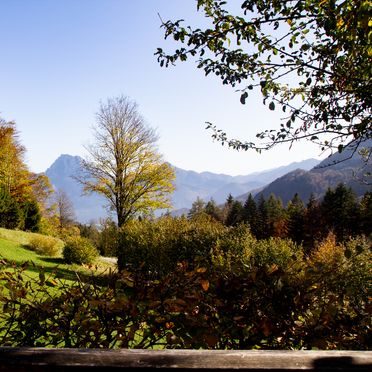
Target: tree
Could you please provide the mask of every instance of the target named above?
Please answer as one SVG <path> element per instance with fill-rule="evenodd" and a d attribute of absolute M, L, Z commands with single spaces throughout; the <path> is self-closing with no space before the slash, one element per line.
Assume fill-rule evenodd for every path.
<path fill-rule="evenodd" d="M 1 118 L 0 119 L 0 185 L 6 189 L 10 194 L 14 198 L 19 202 L 29 198 L 32 194 L 30 174 L 24 162 L 25 148 L 21 144 L 18 137 L 18 133 L 14 122 L 8 122 Z"/>
<path fill-rule="evenodd" d="M 241 11 L 232 13 L 226 0 L 197 0 L 197 8 L 211 21 L 204 27 L 192 28 L 183 26 L 183 20 L 162 22 L 166 38 L 171 37 L 183 46 L 168 54 L 159 47 L 156 53 L 161 66 L 169 66 L 192 57 L 198 58 L 197 67 L 204 70 L 206 75 L 213 73 L 221 78 L 222 83 L 239 88 L 241 104 L 246 102 L 251 91 L 258 90 L 271 111 L 280 106 L 285 116 L 278 129 L 261 131 L 254 142 L 230 139 L 225 132 L 209 122 L 207 128 L 213 129 L 213 137 L 237 149 L 267 150 L 278 144 L 304 139 L 318 143 L 322 148 L 341 151 L 348 144 L 356 149 L 364 140 L 372 137 L 371 109 L 372 103 L 370 2 L 366 0 L 337 1 L 333 0 L 287 1 L 259 0 L 241 0 Z"/>
<path fill-rule="evenodd" d="M 197 199 L 193 202 L 191 207 L 188 213 L 188 217 L 189 219 L 196 218 L 206 211 L 204 211 L 206 205 L 204 201 L 204 200 L 199 197 L 197 197 Z"/>
<path fill-rule="evenodd" d="M 228 226 L 235 226 L 242 222 L 243 221 L 243 217 L 244 211 L 243 206 L 241 202 L 237 200 L 234 200 L 231 205 L 229 209 L 226 217 L 225 224 Z"/>
<path fill-rule="evenodd" d="M 54 197 L 55 199 L 56 216 L 58 220 L 58 227 L 60 230 L 68 228 L 72 226 L 76 218 L 74 208 L 72 203 L 65 191 L 61 189 L 56 190 Z"/>
<path fill-rule="evenodd" d="M 20 223 L 21 219 L 21 212 L 19 204 L 10 194 L 6 187 L 0 185 L 0 227 L 8 228 L 9 229 L 13 229 L 17 228 Z"/>
<path fill-rule="evenodd" d="M 82 164 L 87 173 L 78 179 L 84 186 L 85 192 L 96 192 L 102 195 L 107 199 L 109 206 L 116 214 L 119 227 L 123 226 L 132 217 L 139 214 L 146 214 L 157 209 L 165 209 L 170 207 L 169 195 L 174 189 L 172 182 L 174 178 L 174 172 L 170 165 L 163 161 L 155 146 L 157 139 L 155 131 L 148 126 L 138 111 L 137 104 L 126 97 L 121 96 L 107 101 L 101 105 L 97 115 L 97 121 L 94 131 L 95 143 L 87 147 L 90 157 L 84 160 Z"/>
<path fill-rule="evenodd" d="M 372 234 L 372 192 L 366 192 L 361 201 L 360 202 L 361 224 L 361 229 L 363 233 L 367 235 L 367 236 Z"/>
<path fill-rule="evenodd" d="M 288 222 L 288 233 L 289 237 L 297 243 L 301 243 L 304 238 L 304 229 L 305 207 L 303 203 L 297 192 L 293 197 L 288 203 L 286 210 L 287 210 Z"/>
<path fill-rule="evenodd" d="M 315 198 L 314 194 L 311 194 L 307 203 L 304 216 L 304 247 L 307 254 L 310 254 L 314 247 L 315 242 L 321 240 L 321 238 L 326 236 L 328 232 L 324 231 L 323 221 L 320 204 Z"/>
<path fill-rule="evenodd" d="M 261 193 L 258 198 L 257 203 L 257 217 L 256 222 L 254 226 L 256 228 L 252 231 L 257 239 L 264 239 L 269 237 L 268 228 L 268 212 L 267 203 L 265 199 L 263 194 Z"/>
<path fill-rule="evenodd" d="M 14 122 L 8 122 L 0 118 L 0 219 L 0 225 L 10 228 L 18 228 L 33 231 L 38 231 L 40 227 L 41 214 L 40 207 L 47 197 L 46 192 L 47 186 L 46 177 L 33 174 L 29 171 L 24 161 L 25 147 L 20 143 L 18 133 Z M 44 189 L 44 193 L 40 192 Z"/>
<path fill-rule="evenodd" d="M 351 189 L 341 183 L 333 190 L 329 188 L 325 194 L 321 206 L 322 213 L 327 230 L 333 230 L 336 235 L 338 240 L 342 241 L 359 232 L 360 222 L 359 210 L 355 194 Z"/>
<path fill-rule="evenodd" d="M 209 215 L 217 221 L 222 222 L 223 218 L 222 217 L 222 212 L 221 208 L 218 207 L 214 199 L 212 197 L 206 204 L 204 209 L 205 213 Z"/>
<path fill-rule="evenodd" d="M 256 235 L 258 219 L 257 210 L 257 206 L 255 201 L 251 193 L 250 193 L 247 198 L 247 199 L 244 204 L 243 209 L 243 221 L 249 224 L 251 230 L 254 235 Z"/>
<path fill-rule="evenodd" d="M 287 235 L 287 221 L 286 214 L 282 202 L 280 198 L 276 198 L 274 194 L 270 194 L 269 198 L 266 201 L 266 209 L 267 217 L 266 224 L 267 232 L 269 237 L 283 237 Z"/>

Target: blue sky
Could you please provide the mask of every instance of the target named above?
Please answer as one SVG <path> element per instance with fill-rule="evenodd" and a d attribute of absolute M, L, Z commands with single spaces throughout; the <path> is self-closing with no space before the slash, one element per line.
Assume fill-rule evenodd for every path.
<path fill-rule="evenodd" d="M 192 61 L 168 69 L 160 67 L 154 55 L 157 47 L 172 50 L 173 43 L 164 40 L 158 12 L 164 20 L 185 18 L 187 22 L 197 25 L 205 21 L 196 11 L 196 1 L 186 0 L 0 0 L 0 116 L 7 120 L 16 121 L 22 142 L 27 150 L 26 160 L 31 170 L 37 172 L 45 171 L 60 154 L 85 155 L 84 147 L 91 139 L 92 127 L 101 101 L 120 95 L 128 96 L 137 102 L 141 113 L 152 127 L 157 129 L 159 136 L 159 150 L 167 161 L 179 167 L 200 172 L 205 171 L 235 175 L 252 173 L 320 155 L 319 148 L 308 143 L 298 143 L 289 151 L 288 144 L 260 155 L 253 152 L 239 152 L 223 147 L 211 139 L 211 133 L 205 130 L 206 121 L 212 122 L 227 131 L 231 137 L 252 140 L 260 130 L 273 127 L 280 122 L 280 113 L 270 111 L 263 105 L 260 97 L 250 97 L 245 106 L 239 103 L 240 94 L 230 87 L 223 86 L 218 79 L 204 74 Z M 239 4 L 240 0 L 234 0 L 229 3 Z"/>

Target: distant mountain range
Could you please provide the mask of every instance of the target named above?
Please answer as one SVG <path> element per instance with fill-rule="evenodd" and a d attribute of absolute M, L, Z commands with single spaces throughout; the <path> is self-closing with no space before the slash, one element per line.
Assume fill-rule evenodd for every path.
<path fill-rule="evenodd" d="M 192 204 L 198 197 L 206 201 L 213 199 L 218 204 L 224 204 L 229 194 L 238 200 L 244 202 L 250 192 L 257 200 L 262 194 L 266 199 L 271 193 L 282 199 L 284 206 L 297 192 L 305 204 L 312 193 L 317 198 L 321 198 L 329 187 L 334 188 L 341 182 L 353 189 L 357 196 L 361 196 L 367 191 L 371 191 L 372 176 L 368 185 L 362 182 L 365 178 L 366 171 L 372 173 L 372 162 L 364 163 L 358 153 L 351 148 L 331 156 L 321 162 L 314 159 L 310 159 L 265 171 L 252 173 L 247 175 L 235 176 L 205 172 L 200 173 L 175 167 L 173 167 L 176 175 L 175 190 L 172 195 L 173 215 L 179 215 L 188 211 Z M 95 221 L 108 216 L 105 199 L 97 194 L 83 195 L 82 187 L 72 176 L 81 174 L 81 157 L 64 154 L 60 156 L 45 172 L 55 188 L 64 190 L 74 206 L 77 220 L 84 223 Z M 372 147 L 371 143 L 366 147 Z"/>
<path fill-rule="evenodd" d="M 372 191 L 372 163 L 370 158 L 367 163 L 352 146 L 340 153 L 336 153 L 324 160 L 309 171 L 298 169 L 290 172 L 278 178 L 265 187 L 259 192 L 254 195 L 257 201 L 261 194 L 266 198 L 272 193 L 277 197 L 281 198 L 284 205 L 286 205 L 296 192 L 305 203 L 308 201 L 311 194 L 318 199 L 322 197 L 328 188 L 334 188 L 340 183 L 344 183 L 346 187 L 351 187 L 358 198 L 363 195 L 368 191 Z M 364 142 L 363 147 L 372 148 L 372 140 Z M 238 197 L 239 200 L 246 200 L 248 192 Z"/>
<path fill-rule="evenodd" d="M 269 184 L 278 178 L 283 176 L 293 171 L 301 169 L 303 171 L 310 170 L 320 162 L 314 159 L 309 159 L 301 162 L 295 162 L 285 166 L 241 176 L 235 176 L 205 172 L 199 173 L 174 167 L 176 176 L 175 185 L 175 190 L 172 196 L 172 203 L 176 214 L 187 211 L 195 200 L 199 197 L 206 201 L 212 198 L 219 204 L 224 202 L 229 194 L 235 197 L 251 192 L 256 194 L 262 190 L 265 190 L 264 186 Z M 101 218 L 107 217 L 108 212 L 105 207 L 106 203 L 103 197 L 93 194 L 84 196 L 82 186 L 72 177 L 81 174 L 81 157 L 64 154 L 59 157 L 45 172 L 52 184 L 57 189 L 63 189 L 71 201 L 74 207 L 76 216 L 79 222 L 87 223 L 91 221 L 97 221 Z"/>
<path fill-rule="evenodd" d="M 198 197 L 208 202 L 212 198 L 218 204 L 225 202 L 230 193 L 234 198 L 247 192 L 251 192 L 256 193 L 269 183 L 293 170 L 298 169 L 310 170 L 320 162 L 315 159 L 309 159 L 299 162 L 294 162 L 288 165 L 272 169 L 245 175 L 234 176 L 223 174 L 217 174 L 209 172 L 203 172 L 199 173 L 174 167 L 176 176 L 175 186 L 176 188 L 172 200 L 174 209 L 186 208 L 190 208 L 192 204 Z"/>

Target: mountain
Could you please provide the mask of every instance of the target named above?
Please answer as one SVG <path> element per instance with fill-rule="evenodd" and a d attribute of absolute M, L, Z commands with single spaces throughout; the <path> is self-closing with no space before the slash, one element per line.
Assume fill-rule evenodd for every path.
<path fill-rule="evenodd" d="M 207 201 L 212 198 L 218 203 L 223 203 L 229 194 L 235 197 L 244 193 L 253 192 L 260 190 L 269 183 L 295 169 L 300 169 L 309 170 L 319 163 L 316 159 L 309 159 L 302 162 L 292 163 L 288 165 L 272 169 L 245 175 L 234 176 L 209 172 L 203 172 L 199 173 L 194 171 L 186 170 L 173 166 L 176 175 L 175 186 L 175 190 L 172 196 L 172 204 L 174 208 L 173 214 L 187 213 L 187 209 L 191 207 L 192 203 L 199 197 Z M 104 198 L 95 194 L 83 195 L 83 191 L 82 187 L 73 177 L 81 174 L 83 171 L 80 164 L 82 159 L 78 156 L 73 156 L 65 154 L 59 157 L 45 172 L 52 184 L 57 189 L 63 189 L 74 206 L 77 221 L 87 223 L 93 220 L 97 221 L 101 218 L 107 217 L 108 212 L 105 207 L 106 203 Z"/>
<path fill-rule="evenodd" d="M 97 221 L 101 218 L 107 217 L 108 213 L 105 207 L 106 203 L 104 198 L 96 194 L 84 195 L 83 188 L 73 177 L 81 175 L 83 171 L 80 164 L 82 159 L 78 156 L 74 156 L 63 154 L 55 161 L 53 163 L 45 172 L 55 189 L 63 190 L 73 205 L 77 221 L 85 223 L 89 223 L 91 221 Z"/>
<path fill-rule="evenodd" d="M 230 194 L 235 197 L 247 192 L 260 189 L 277 178 L 295 169 L 300 169 L 309 170 L 320 162 L 315 159 L 310 159 L 299 162 L 294 162 L 288 165 L 260 172 L 250 173 L 252 174 L 234 176 L 223 174 L 217 174 L 210 172 L 204 172 L 198 173 L 194 171 L 190 171 L 175 167 L 176 180 L 175 185 L 176 189 L 173 195 L 173 205 L 176 210 L 180 208 L 190 208 L 193 202 L 199 197 L 204 200 L 207 201 L 213 198 L 217 204 L 223 203 Z"/>
<path fill-rule="evenodd" d="M 368 172 L 372 173 L 372 165 L 371 160 L 366 163 L 354 148 L 347 148 L 344 152 L 334 154 L 323 161 L 309 171 L 301 170 L 295 170 L 284 175 L 278 178 L 265 187 L 255 196 L 257 201 L 261 194 L 266 198 L 272 193 L 277 197 L 281 198 L 284 205 L 293 197 L 296 191 L 305 203 L 309 200 L 310 195 L 313 194 L 318 199 L 323 197 L 328 188 L 334 188 L 340 183 L 344 183 L 346 187 L 351 187 L 358 197 L 362 196 L 366 192 L 371 190 L 371 185 L 365 184 L 365 174 Z M 246 197 L 246 194 L 239 199 Z M 371 143 L 366 145 L 371 147 Z"/>

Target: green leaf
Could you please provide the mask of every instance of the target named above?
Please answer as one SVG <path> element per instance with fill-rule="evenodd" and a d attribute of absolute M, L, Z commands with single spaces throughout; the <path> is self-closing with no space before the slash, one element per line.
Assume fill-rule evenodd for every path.
<path fill-rule="evenodd" d="M 248 97 L 248 93 L 246 92 L 245 92 L 241 95 L 240 100 L 240 102 L 243 104 L 247 103 L 246 102 L 246 98 Z"/>
<path fill-rule="evenodd" d="M 43 271 L 42 270 L 39 274 L 39 279 L 41 284 L 43 285 L 45 282 L 45 275 Z"/>

